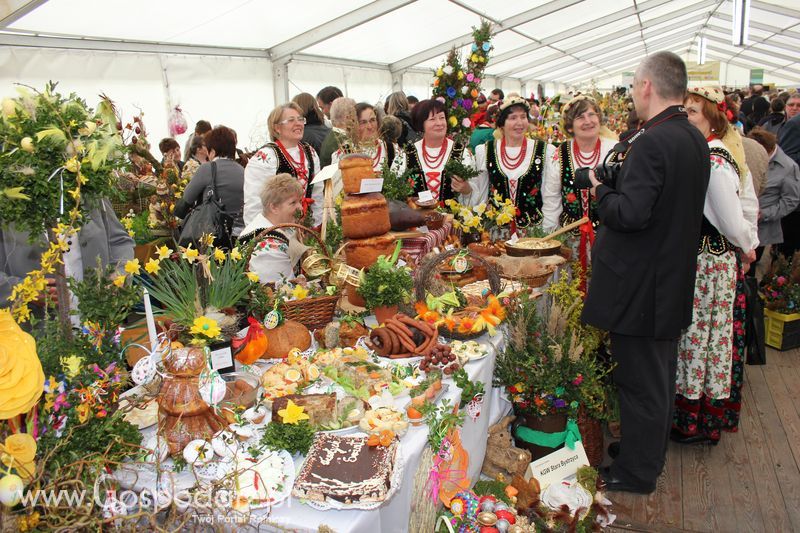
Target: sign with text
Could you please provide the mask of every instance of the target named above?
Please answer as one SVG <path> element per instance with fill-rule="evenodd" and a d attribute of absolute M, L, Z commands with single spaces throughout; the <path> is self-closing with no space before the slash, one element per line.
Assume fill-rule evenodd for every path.
<path fill-rule="evenodd" d="M 381 178 L 374 178 L 370 179 L 362 179 L 361 184 L 360 190 L 360 194 L 368 193 L 381 192 L 382 190 L 384 180 Z"/>
<path fill-rule="evenodd" d="M 720 61 L 711 61 L 700 65 L 694 62 L 686 62 L 687 72 L 689 81 L 716 81 L 720 79 Z"/>
<path fill-rule="evenodd" d="M 528 481 L 533 477 L 539 482 L 541 490 L 543 490 L 552 483 L 556 483 L 577 473 L 578 468 L 582 466 L 588 466 L 589 462 L 581 441 L 575 442 L 575 449 L 571 450 L 566 446 L 540 459 L 529 464 L 528 468 L 525 475 L 525 480 Z"/>
<path fill-rule="evenodd" d="M 764 80 L 764 71 L 763 67 L 758 69 L 750 69 L 750 84 L 763 84 Z"/>

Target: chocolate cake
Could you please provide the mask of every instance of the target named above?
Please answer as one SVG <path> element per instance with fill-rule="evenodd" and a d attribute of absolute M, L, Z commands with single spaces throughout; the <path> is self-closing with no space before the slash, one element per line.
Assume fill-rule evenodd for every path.
<path fill-rule="evenodd" d="M 296 479 L 292 492 L 293 496 L 310 500 L 322 502 L 333 500 L 347 504 L 363 502 L 383 502 L 387 497 L 390 486 L 398 444 L 398 440 L 393 440 L 391 446 L 367 446 L 367 435 L 348 435 L 342 436 L 318 433 L 310 449 L 305 462 Z"/>

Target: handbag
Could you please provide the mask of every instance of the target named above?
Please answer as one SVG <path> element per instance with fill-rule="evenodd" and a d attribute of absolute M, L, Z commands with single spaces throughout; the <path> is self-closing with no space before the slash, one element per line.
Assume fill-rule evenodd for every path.
<path fill-rule="evenodd" d="M 191 210 L 184 221 L 179 238 L 179 245 L 184 247 L 193 244 L 197 249 L 200 245 L 201 237 L 206 234 L 213 234 L 215 246 L 228 249 L 233 245 L 231 236 L 233 223 L 233 217 L 225 211 L 225 207 L 218 195 L 216 187 L 217 164 L 214 160 L 211 167 L 211 184 L 204 193 L 202 202 Z"/>

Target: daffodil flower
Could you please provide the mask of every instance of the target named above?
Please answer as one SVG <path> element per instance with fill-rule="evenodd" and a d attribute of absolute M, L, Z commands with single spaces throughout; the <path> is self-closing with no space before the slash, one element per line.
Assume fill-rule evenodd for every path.
<path fill-rule="evenodd" d="M 138 259 L 134 257 L 134 259 L 126 262 L 124 269 L 126 273 L 134 275 L 139 274 L 140 270 L 140 264 Z"/>
<path fill-rule="evenodd" d="M 239 247 L 234 247 L 230 252 L 229 257 L 234 261 L 238 261 L 242 259 L 242 256 L 238 248 Z"/>
<path fill-rule="evenodd" d="M 124 275 L 120 275 L 115 278 L 114 279 L 112 283 L 116 286 L 121 288 L 124 284 L 126 280 L 126 276 Z"/>
<path fill-rule="evenodd" d="M 157 249 L 157 253 L 159 257 L 159 259 L 163 260 L 169 258 L 173 251 L 168 246 L 164 245 L 163 245 Z"/>
<path fill-rule="evenodd" d="M 225 254 L 220 248 L 216 248 L 214 251 L 213 257 L 217 262 L 221 262 L 225 260 L 226 257 Z"/>
<path fill-rule="evenodd" d="M 251 282 L 255 283 L 259 282 L 259 277 L 256 273 L 248 271 L 246 274 L 248 278 Z"/>
<path fill-rule="evenodd" d="M 191 264 L 196 260 L 197 260 L 199 255 L 199 251 L 195 249 L 191 248 L 191 243 L 186 249 L 185 247 L 182 257 Z"/>
<path fill-rule="evenodd" d="M 157 274 L 160 269 L 160 261 L 152 257 L 145 265 L 145 270 L 150 274 Z"/>

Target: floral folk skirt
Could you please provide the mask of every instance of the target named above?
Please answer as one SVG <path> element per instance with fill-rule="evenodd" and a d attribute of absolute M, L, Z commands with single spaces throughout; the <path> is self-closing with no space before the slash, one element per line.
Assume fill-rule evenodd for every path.
<path fill-rule="evenodd" d="M 720 430 L 737 431 L 738 427 L 744 364 L 746 305 L 744 289 L 744 274 L 737 257 L 736 263 L 735 294 L 732 306 L 732 323 L 730 389 L 729 398 L 713 399 L 703 394 L 699 398 L 691 399 L 679 393 L 676 396 L 676 401 L 673 427 L 685 435 L 702 434 L 714 441 L 720 440 Z"/>

